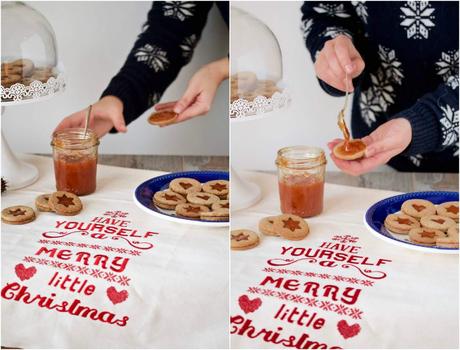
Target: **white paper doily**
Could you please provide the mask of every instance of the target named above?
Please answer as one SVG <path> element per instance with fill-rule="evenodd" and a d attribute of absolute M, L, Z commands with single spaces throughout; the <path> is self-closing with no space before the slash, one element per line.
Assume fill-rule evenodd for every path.
<path fill-rule="evenodd" d="M 253 101 L 249 101 L 245 99 L 238 99 L 231 103 L 230 108 L 230 118 L 233 120 L 262 114 L 274 111 L 288 106 L 290 102 L 290 95 L 287 89 L 284 89 L 280 92 L 276 92 L 269 98 L 264 96 L 260 96 L 255 97 Z"/>

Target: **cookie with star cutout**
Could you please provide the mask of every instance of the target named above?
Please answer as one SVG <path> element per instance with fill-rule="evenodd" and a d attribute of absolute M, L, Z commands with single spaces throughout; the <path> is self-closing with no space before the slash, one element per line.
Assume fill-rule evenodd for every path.
<path fill-rule="evenodd" d="M 63 191 L 59 191 L 52 193 L 49 199 L 49 205 L 52 210 L 53 211 L 60 215 L 67 216 L 71 216 L 76 215 L 80 213 L 83 207 L 82 203 L 79 197 L 72 193 Z"/>
<path fill-rule="evenodd" d="M 438 215 L 429 215 L 421 218 L 420 222 L 423 227 L 429 229 L 436 230 L 440 230 L 444 232 L 446 232 L 450 227 L 455 226 L 456 226 L 456 222 L 453 219 L 446 217 Z"/>
<path fill-rule="evenodd" d="M 305 238 L 309 233 L 309 227 L 306 221 L 302 218 L 296 215 L 288 214 L 284 214 L 278 216 L 274 218 L 273 222 L 274 231 L 278 234 L 283 238 L 290 240 L 301 240 Z"/>
<path fill-rule="evenodd" d="M 177 193 L 170 190 L 166 190 L 164 191 L 159 191 L 155 193 L 153 198 L 153 202 L 157 207 L 168 210 L 174 210 L 178 204 L 185 203 L 186 203 L 186 200 L 182 195 Z"/>
<path fill-rule="evenodd" d="M 186 195 L 190 193 L 199 192 L 201 191 L 201 183 L 195 179 L 189 178 L 177 178 L 173 180 L 172 180 L 169 185 L 169 189 L 177 193 L 184 195 Z"/>
<path fill-rule="evenodd" d="M 192 204 L 200 205 L 204 205 L 208 207 L 211 207 L 213 203 L 216 203 L 220 201 L 219 197 L 213 194 L 204 192 L 195 192 L 193 193 L 188 193 L 186 197 L 188 202 Z"/>
<path fill-rule="evenodd" d="M 440 247 L 449 248 L 458 248 L 459 246 L 459 230 L 457 226 L 452 226 L 445 232 L 445 236 L 436 239 L 436 245 Z"/>
<path fill-rule="evenodd" d="M 183 204 L 178 204 L 175 209 L 176 215 L 180 217 L 195 219 L 200 219 L 202 211 L 203 212 L 207 212 L 211 210 L 206 206 L 204 205 L 199 205 L 187 203 L 181 203 Z"/>
<path fill-rule="evenodd" d="M 434 215 L 436 212 L 436 208 L 433 203 L 427 200 L 419 199 L 412 199 L 404 202 L 401 207 L 401 211 L 405 214 L 418 219 L 428 215 Z"/>
<path fill-rule="evenodd" d="M 35 205 L 38 211 L 45 212 L 51 212 L 53 211 L 50 206 L 49 201 L 51 194 L 43 194 L 39 196 L 38 196 L 35 201 Z"/>
<path fill-rule="evenodd" d="M 2 222 L 6 224 L 15 225 L 20 225 L 29 223 L 35 220 L 36 216 L 34 210 L 27 206 L 19 205 L 17 206 L 8 207 L 2 210 L 1 217 Z"/>
<path fill-rule="evenodd" d="M 446 202 L 438 205 L 437 208 L 437 213 L 438 215 L 450 218 L 457 222 L 459 222 L 459 203 L 454 201 L 450 201 L 452 202 Z"/>
<path fill-rule="evenodd" d="M 418 228 L 421 226 L 417 219 L 411 216 L 404 214 L 391 214 L 386 217 L 384 222 L 384 226 L 390 231 L 395 233 L 404 234 L 408 234 L 411 229 Z"/>
<path fill-rule="evenodd" d="M 235 230 L 232 230 L 230 240 L 231 238 L 231 250 L 246 250 L 251 249 L 259 245 L 260 241 L 259 235 L 253 231 L 245 229 L 239 229 Z"/>
<path fill-rule="evenodd" d="M 213 180 L 207 182 L 203 184 L 203 191 L 209 193 L 213 194 L 217 196 L 221 199 L 226 199 L 229 192 L 229 181 L 225 180 Z"/>
<path fill-rule="evenodd" d="M 414 228 L 409 231 L 409 239 L 413 242 L 417 244 L 427 245 L 430 246 L 434 246 L 436 243 L 438 239 L 446 238 L 444 232 L 440 231 L 441 230 L 422 228 Z"/>
<path fill-rule="evenodd" d="M 260 232 L 265 235 L 272 236 L 279 236 L 274 226 L 274 221 L 276 217 L 277 216 L 269 216 L 271 217 L 266 217 L 260 220 L 258 225 L 259 229 Z"/>

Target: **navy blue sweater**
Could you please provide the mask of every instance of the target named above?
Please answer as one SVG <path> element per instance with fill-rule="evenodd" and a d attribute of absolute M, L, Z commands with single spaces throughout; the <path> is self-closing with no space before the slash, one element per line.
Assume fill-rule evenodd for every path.
<path fill-rule="evenodd" d="M 306 45 L 311 54 L 313 60 L 327 41 L 341 34 L 349 36 L 365 62 L 366 67 L 362 74 L 353 81 L 355 89 L 352 110 L 352 133 L 354 138 L 361 138 L 370 133 L 383 123 L 394 118 L 405 117 L 412 126 L 412 141 L 405 151 L 390 160 L 389 165 L 401 171 L 452 172 L 458 172 L 458 157 L 459 63 L 458 59 L 459 7 L 457 1 L 441 1 L 437 2 L 419 1 L 396 2 L 384 1 L 362 1 L 326 2 L 307 1 L 302 6 L 302 29 Z M 342 96 L 344 94 L 320 80 L 321 87 L 328 93 L 334 96 Z"/>
<path fill-rule="evenodd" d="M 123 114 L 127 125 L 133 121 L 149 108 L 160 101 L 161 97 L 166 89 L 176 78 L 183 66 L 190 62 L 194 49 L 198 42 L 207 20 L 208 13 L 215 3 L 228 27 L 229 20 L 229 3 L 225 1 L 155 1 L 148 15 L 147 21 L 121 69 L 113 78 L 103 93 L 101 97 L 109 95 L 118 97 L 123 103 Z M 117 132 L 113 128 L 110 132 Z"/>

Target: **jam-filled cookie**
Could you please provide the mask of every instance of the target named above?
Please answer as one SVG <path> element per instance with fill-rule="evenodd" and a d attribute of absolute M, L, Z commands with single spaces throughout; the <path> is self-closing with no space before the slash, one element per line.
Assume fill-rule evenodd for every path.
<path fill-rule="evenodd" d="M 433 229 L 421 228 L 414 228 L 409 231 L 409 237 L 412 242 L 419 244 L 426 245 L 431 245 L 429 246 L 435 245 L 438 239 L 445 238 L 445 234 L 442 231 Z"/>
<path fill-rule="evenodd" d="M 194 179 L 190 178 L 177 178 L 173 180 L 172 180 L 169 185 L 169 189 L 177 193 L 185 195 L 195 192 L 200 192 L 201 190 L 201 183 L 198 181 Z"/>
<path fill-rule="evenodd" d="M 228 221 L 229 219 L 229 211 L 230 210 L 221 208 L 222 209 L 218 209 L 207 212 L 201 212 L 200 219 L 206 221 L 217 221 L 215 222 L 224 221 Z"/>
<path fill-rule="evenodd" d="M 166 190 L 164 191 L 159 191 L 154 194 L 153 201 L 155 205 L 163 209 L 172 210 L 174 210 L 178 204 L 185 203 L 186 203 L 186 200 L 181 194 L 174 192 L 170 190 Z"/>
<path fill-rule="evenodd" d="M 36 217 L 33 209 L 27 206 L 20 205 L 18 206 L 14 206 L 3 209 L 1 215 L 2 222 L 6 224 L 16 225 L 20 225 L 29 223 L 35 220 Z"/>
<path fill-rule="evenodd" d="M 309 233 L 309 227 L 306 221 L 302 218 L 296 215 L 288 214 L 284 214 L 274 218 L 274 230 L 282 237 L 289 240 L 301 240 L 305 238 Z"/>
<path fill-rule="evenodd" d="M 459 220 L 459 203 L 454 201 L 450 202 L 446 202 L 439 205 L 438 205 L 437 209 L 437 213 L 438 215 L 447 217 L 452 219 L 456 221 L 457 223 Z"/>
<path fill-rule="evenodd" d="M 276 231 L 274 224 L 276 216 L 269 216 L 271 217 L 266 217 L 260 220 L 259 223 L 258 228 L 259 226 L 259 231 L 265 235 L 272 236 L 279 236 L 279 235 Z"/>
<path fill-rule="evenodd" d="M 83 206 L 81 201 L 79 197 L 72 193 L 63 191 L 59 191 L 52 193 L 49 199 L 49 205 L 52 210 L 53 211 L 60 215 L 67 216 L 71 216 L 76 215 L 81 212 Z"/>
<path fill-rule="evenodd" d="M 39 196 L 38 196 L 35 201 L 35 205 L 38 211 L 45 212 L 51 212 L 53 211 L 50 206 L 49 200 L 51 196 L 51 194 L 43 194 Z"/>
<path fill-rule="evenodd" d="M 384 222 L 384 226 L 389 230 L 395 233 L 408 234 L 411 229 L 418 228 L 420 227 L 420 223 L 414 218 L 408 215 L 404 214 L 391 214 L 386 217 Z"/>
<path fill-rule="evenodd" d="M 452 226 L 446 232 L 444 237 L 441 237 L 436 240 L 436 245 L 440 247 L 451 248 L 458 248 L 459 246 L 459 231 L 457 226 Z"/>
<path fill-rule="evenodd" d="M 430 215 L 434 215 L 436 212 L 436 208 L 433 203 L 427 200 L 419 199 L 412 199 L 404 202 L 401 207 L 401 211 L 406 214 L 415 218 L 419 219 L 425 216 Z"/>
<path fill-rule="evenodd" d="M 242 229 L 232 230 L 230 240 L 231 238 L 231 250 L 245 250 L 253 248 L 259 245 L 260 239 L 258 234 L 250 230 Z"/>
<path fill-rule="evenodd" d="M 225 199 L 227 196 L 229 192 L 229 181 L 225 180 L 214 180 L 204 183 L 202 187 L 204 192 L 210 193 L 216 195 L 221 199 Z"/>
<path fill-rule="evenodd" d="M 166 110 L 168 111 L 159 111 L 154 113 L 149 116 L 148 121 L 150 124 L 160 126 L 164 126 L 172 124 L 177 120 L 178 116 L 178 114 L 173 111 L 172 111 Z"/>
<path fill-rule="evenodd" d="M 211 208 L 212 210 L 225 209 L 230 209 L 230 204 L 228 200 L 220 200 L 217 202 L 212 204 Z"/>
<path fill-rule="evenodd" d="M 211 210 L 206 206 L 202 205 L 198 205 L 187 203 L 181 203 L 176 206 L 175 211 L 178 216 L 188 218 L 199 219 L 201 215 L 202 212 L 207 212 Z"/>
<path fill-rule="evenodd" d="M 447 217 L 436 215 L 429 215 L 421 218 L 420 221 L 421 225 L 426 228 L 431 229 L 440 230 L 445 232 L 446 231 L 452 226 L 456 226 L 456 222 L 452 219 Z"/>
<path fill-rule="evenodd" d="M 337 144 L 333 149 L 333 154 L 338 158 L 344 160 L 355 160 L 364 157 L 366 149 L 366 145 L 359 139 L 354 139 L 356 140 L 351 140 L 347 141 L 345 140 Z"/>
<path fill-rule="evenodd" d="M 204 205 L 209 207 L 214 203 L 216 203 L 220 201 L 219 197 L 213 194 L 204 192 L 195 192 L 187 194 L 187 201 L 190 203 L 200 205 Z"/>

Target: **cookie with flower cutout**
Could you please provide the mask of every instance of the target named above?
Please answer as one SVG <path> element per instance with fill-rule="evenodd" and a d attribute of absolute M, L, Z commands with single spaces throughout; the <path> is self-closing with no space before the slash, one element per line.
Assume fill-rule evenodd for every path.
<path fill-rule="evenodd" d="M 83 208 L 83 204 L 78 196 L 72 193 L 63 191 L 58 191 L 53 193 L 52 193 L 49 199 L 49 205 L 52 210 L 56 213 L 60 215 L 67 216 L 71 216 L 79 214 Z"/>
<path fill-rule="evenodd" d="M 450 202 L 446 202 L 438 205 L 437 208 L 436 212 L 438 215 L 450 218 L 457 222 L 459 221 L 459 202 L 452 201 Z"/>
<path fill-rule="evenodd" d="M 278 216 L 274 218 L 274 224 L 273 224 L 275 232 L 279 234 L 283 238 L 290 240 L 301 240 L 305 238 L 309 233 L 309 227 L 306 221 L 302 218 L 296 215 L 288 214 L 284 214 Z"/>
<path fill-rule="evenodd" d="M 169 189 L 173 191 L 174 192 L 184 195 L 186 195 L 190 193 L 199 192 L 201 191 L 201 183 L 195 179 L 189 178 L 177 178 L 173 180 L 172 180 L 169 185 Z"/>
<path fill-rule="evenodd" d="M 20 205 L 8 207 L 2 210 L 1 217 L 3 223 L 13 225 L 21 225 L 29 223 L 35 220 L 36 216 L 34 210 L 27 206 Z"/>
<path fill-rule="evenodd" d="M 238 229 L 236 230 L 232 230 L 230 234 L 231 246 L 231 250 L 246 250 L 251 249 L 259 245 L 260 241 L 259 235 L 255 232 L 251 230 L 243 229 Z"/>
<path fill-rule="evenodd" d="M 178 204 L 185 203 L 186 203 L 186 199 L 182 195 L 177 193 L 170 190 L 165 190 L 163 191 L 159 191 L 154 194 L 153 198 L 153 202 L 157 207 L 168 210 L 174 210 Z"/>
<path fill-rule="evenodd" d="M 395 233 L 404 234 L 408 234 L 411 229 L 417 228 L 421 227 L 419 221 L 411 216 L 404 214 L 391 214 L 386 217 L 384 222 L 384 226 L 390 231 Z"/>

